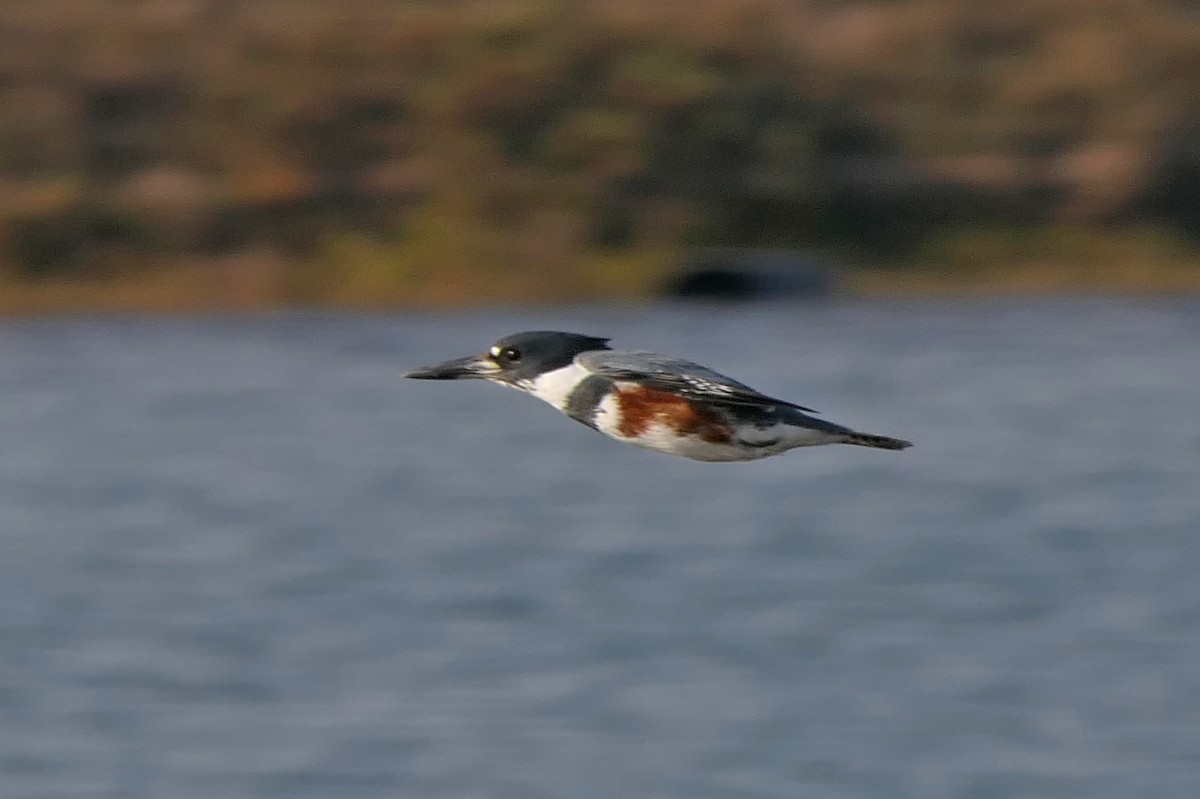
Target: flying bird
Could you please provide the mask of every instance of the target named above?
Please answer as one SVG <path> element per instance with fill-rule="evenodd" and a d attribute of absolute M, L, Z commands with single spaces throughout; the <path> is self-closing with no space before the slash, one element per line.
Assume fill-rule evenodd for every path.
<path fill-rule="evenodd" d="M 801 405 L 767 396 L 718 372 L 689 361 L 641 351 L 613 351 L 608 345 L 609 339 L 556 331 L 529 331 L 502 338 L 481 355 L 468 356 L 408 372 L 404 377 L 431 380 L 483 379 L 520 390 L 546 402 L 573 419 L 616 440 L 657 451 L 702 461 L 747 461 L 777 455 L 793 448 L 841 443 L 892 450 L 908 448 L 911 442 L 886 436 L 864 433 L 809 415 L 816 412 Z"/>

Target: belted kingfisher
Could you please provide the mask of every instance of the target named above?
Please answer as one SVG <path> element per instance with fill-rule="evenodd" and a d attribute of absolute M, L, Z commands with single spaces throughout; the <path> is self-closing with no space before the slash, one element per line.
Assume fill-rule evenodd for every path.
<path fill-rule="evenodd" d="M 405 377 L 430 380 L 485 379 L 532 394 L 577 421 L 612 438 L 644 448 L 702 461 L 747 461 L 771 456 L 799 447 L 841 443 L 894 450 L 910 447 L 909 441 L 861 432 L 810 416 L 813 410 L 759 393 L 748 386 L 698 364 L 648 352 L 616 352 L 608 346 L 609 339 L 564 332 L 532 331 L 514 334 L 498 341 L 484 354 L 460 358 L 406 373 Z"/>

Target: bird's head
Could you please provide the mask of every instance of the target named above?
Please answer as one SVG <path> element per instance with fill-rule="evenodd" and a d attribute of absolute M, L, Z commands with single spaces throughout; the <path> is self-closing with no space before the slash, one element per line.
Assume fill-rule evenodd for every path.
<path fill-rule="evenodd" d="M 511 335 L 499 340 L 484 353 L 455 359 L 432 366 L 413 370 L 403 375 L 408 378 L 438 380 L 484 379 L 519 387 L 528 386 L 540 375 L 569 365 L 578 354 L 589 351 L 608 349 L 608 339 L 572 333 L 552 331 L 529 331 Z"/>

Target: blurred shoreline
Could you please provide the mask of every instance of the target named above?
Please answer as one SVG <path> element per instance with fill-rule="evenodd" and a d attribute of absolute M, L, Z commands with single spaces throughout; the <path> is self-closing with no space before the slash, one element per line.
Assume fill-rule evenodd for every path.
<path fill-rule="evenodd" d="M 0 313 L 238 310 L 289 307 L 393 308 L 646 299 L 683 254 L 701 248 L 773 248 L 834 253 L 839 289 L 850 294 L 1200 292 L 1200 17 L 1178 0 L 982 4 L 971 0 L 796 0 L 671 0 L 590 4 L 567 0 L 396 3 L 391 0 L 143 0 L 115 14 L 107 0 L 43 0 L 0 5 Z"/>
<path fill-rule="evenodd" d="M 483 274 L 451 285 L 417 287 L 406 293 L 389 285 L 374 291 L 363 283 L 319 295 L 297 284 L 297 280 L 277 264 L 260 265 L 257 271 L 240 271 L 225 264 L 186 264 L 167 265 L 150 272 L 107 279 L 64 279 L 29 282 L 0 281 L 0 318 L 105 313 L 183 314 L 198 313 L 246 313 L 308 308 L 353 311 L 390 311 L 511 305 L 548 306 L 584 303 L 642 303 L 663 299 L 647 281 L 619 288 L 525 286 L 521 291 L 479 293 L 475 287 L 496 282 Z M 965 270 L 934 264 L 905 268 L 881 266 L 841 270 L 834 276 L 834 297 L 917 299 L 928 298 L 1101 295 L 1124 296 L 1200 296 L 1200 267 L 1185 261 L 1144 262 L 1098 270 L 1088 263 L 1030 260 L 1008 264 L 1004 270 L 983 269 Z"/>

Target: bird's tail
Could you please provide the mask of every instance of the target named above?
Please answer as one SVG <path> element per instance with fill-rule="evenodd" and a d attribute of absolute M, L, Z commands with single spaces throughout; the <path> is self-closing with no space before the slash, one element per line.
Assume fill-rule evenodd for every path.
<path fill-rule="evenodd" d="M 862 433 L 854 431 L 844 435 L 842 442 L 847 444 L 891 450 L 901 450 L 912 446 L 911 442 L 904 440 L 881 435 Z"/>

